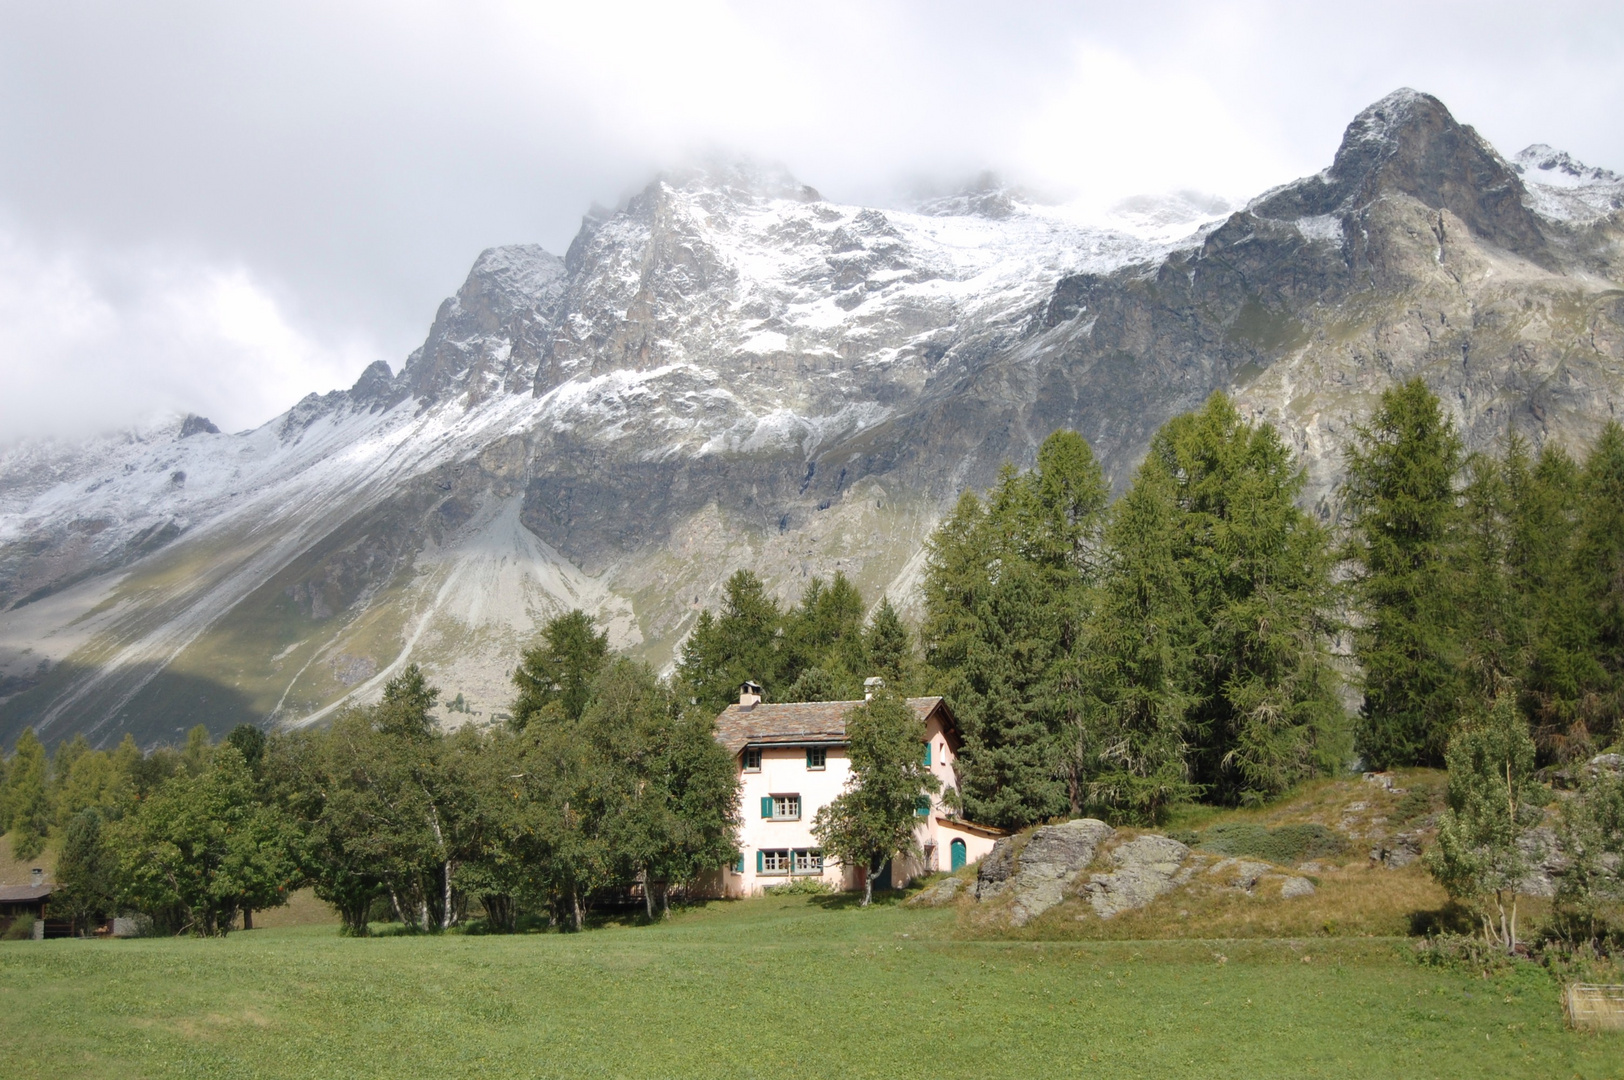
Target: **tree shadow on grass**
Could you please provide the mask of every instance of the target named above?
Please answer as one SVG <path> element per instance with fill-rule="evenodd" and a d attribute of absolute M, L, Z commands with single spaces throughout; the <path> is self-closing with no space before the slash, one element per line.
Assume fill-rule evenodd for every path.
<path fill-rule="evenodd" d="M 1435 936 L 1441 934 L 1472 934 L 1477 932 L 1479 926 L 1471 911 L 1452 900 L 1438 908 L 1413 911 L 1408 914 L 1409 931 L 1412 936 Z"/>
<path fill-rule="evenodd" d="M 862 907 L 862 892 L 854 890 L 819 896 L 811 897 L 809 902 L 825 910 L 842 911 Z M 888 907 L 895 906 L 905 901 L 911 893 L 918 890 L 901 889 L 875 890 L 870 907 Z"/>

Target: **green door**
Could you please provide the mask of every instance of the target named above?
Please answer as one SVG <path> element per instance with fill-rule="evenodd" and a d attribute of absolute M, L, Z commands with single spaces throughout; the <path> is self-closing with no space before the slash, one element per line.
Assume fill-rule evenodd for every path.
<path fill-rule="evenodd" d="M 950 852 L 951 870 L 956 871 L 966 866 L 967 854 L 965 842 L 961 839 L 953 839 L 950 846 Z"/>

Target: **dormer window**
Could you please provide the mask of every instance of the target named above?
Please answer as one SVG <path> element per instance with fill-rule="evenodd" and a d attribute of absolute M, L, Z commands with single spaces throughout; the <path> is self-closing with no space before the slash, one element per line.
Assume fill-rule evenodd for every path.
<path fill-rule="evenodd" d="M 762 765 L 762 750 L 758 748 L 746 748 L 743 752 L 743 772 L 760 772 Z"/>

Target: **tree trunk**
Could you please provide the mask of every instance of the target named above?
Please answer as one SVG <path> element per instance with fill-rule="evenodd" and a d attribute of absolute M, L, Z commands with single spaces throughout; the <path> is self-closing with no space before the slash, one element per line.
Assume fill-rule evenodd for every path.
<path fill-rule="evenodd" d="M 405 916 L 394 885 L 391 883 L 388 887 L 389 896 L 391 900 L 392 908 L 396 919 L 404 926 L 409 922 Z"/>
<path fill-rule="evenodd" d="M 252 918 L 253 912 L 252 907 L 243 907 L 243 929 L 246 931 L 253 930 L 253 925 Z"/>
<path fill-rule="evenodd" d="M 649 872 L 646 867 L 640 874 L 645 899 L 646 917 L 649 922 L 654 921 L 655 915 L 653 893 L 653 883 Z"/>
<path fill-rule="evenodd" d="M 443 864 L 443 895 L 442 930 L 449 929 L 455 920 L 453 906 L 452 881 L 454 865 L 450 859 Z"/>
<path fill-rule="evenodd" d="M 575 932 L 580 932 L 583 927 L 583 910 L 578 890 L 572 889 L 571 895 L 573 911 L 573 924 Z"/>
<path fill-rule="evenodd" d="M 859 906 L 866 907 L 870 905 L 872 899 L 873 889 L 873 880 L 878 871 L 873 865 L 872 860 L 870 865 L 866 870 L 864 876 L 864 896 Z"/>
<path fill-rule="evenodd" d="M 669 881 L 662 882 L 661 893 L 661 910 L 663 919 L 668 919 L 670 915 L 669 901 L 670 885 Z"/>

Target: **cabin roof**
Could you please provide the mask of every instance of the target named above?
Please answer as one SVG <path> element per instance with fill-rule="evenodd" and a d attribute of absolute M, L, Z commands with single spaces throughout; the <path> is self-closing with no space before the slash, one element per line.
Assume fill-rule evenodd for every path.
<path fill-rule="evenodd" d="M 796 745 L 806 743 L 846 743 L 846 719 L 850 712 L 865 702 L 855 701 L 731 705 L 719 715 L 716 724 L 716 740 L 734 755 L 750 745 Z M 922 721 L 940 708 L 949 727 L 954 726 L 951 714 L 940 696 L 906 699 Z"/>
<path fill-rule="evenodd" d="M 0 903 L 10 903 L 25 902 L 48 899 L 54 890 L 55 886 L 51 884 L 42 884 L 38 885 L 8 886 L 0 886 Z"/>

